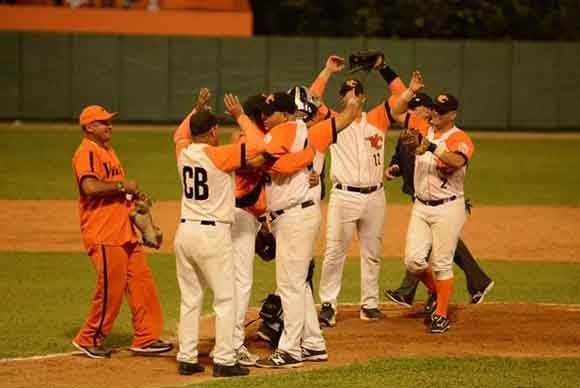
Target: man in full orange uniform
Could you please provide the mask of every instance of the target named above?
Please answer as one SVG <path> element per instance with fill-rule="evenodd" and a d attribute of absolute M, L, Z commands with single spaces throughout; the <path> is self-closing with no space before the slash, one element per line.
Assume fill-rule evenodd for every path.
<path fill-rule="evenodd" d="M 74 346 L 91 358 L 110 358 L 111 350 L 102 348 L 102 343 L 109 333 L 118 314 L 125 292 L 131 309 L 134 336 L 130 350 L 139 354 L 162 353 L 172 349 L 173 345 L 160 339 L 163 321 L 159 298 L 151 271 L 147 263 L 144 252 L 129 218 L 133 196 L 138 190 L 137 181 L 125 179 L 125 172 L 110 143 L 112 132 L 111 120 L 118 113 L 110 113 L 100 106 L 92 105 L 86 107 L 79 116 L 84 137 L 73 157 L 73 170 L 80 196 L 79 206 L 81 229 L 85 247 L 97 272 L 97 285 L 88 318 L 72 342 Z"/>

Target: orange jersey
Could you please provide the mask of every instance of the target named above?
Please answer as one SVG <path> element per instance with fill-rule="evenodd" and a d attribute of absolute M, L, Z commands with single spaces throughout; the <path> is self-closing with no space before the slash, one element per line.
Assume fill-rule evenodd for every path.
<path fill-rule="evenodd" d="M 82 179 L 86 177 L 92 177 L 105 182 L 118 182 L 124 179 L 124 171 L 116 154 L 110 146 L 105 148 L 90 140 L 85 138 L 78 147 L 72 159 L 73 171 L 80 195 L 79 202 L 80 224 L 84 242 L 87 249 L 96 244 L 119 246 L 131 241 L 137 241 L 137 236 L 128 217 L 133 204 L 123 196 L 96 197 L 92 198 L 87 196 L 82 192 L 81 185 Z"/>

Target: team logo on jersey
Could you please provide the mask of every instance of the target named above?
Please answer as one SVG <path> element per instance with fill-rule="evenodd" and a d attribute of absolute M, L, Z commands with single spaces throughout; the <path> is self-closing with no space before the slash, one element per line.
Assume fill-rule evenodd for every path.
<path fill-rule="evenodd" d="M 371 147 L 376 149 L 379 150 L 381 149 L 383 144 L 383 140 L 382 136 L 378 135 L 379 134 L 374 134 L 374 135 L 364 138 L 369 141 Z"/>
<path fill-rule="evenodd" d="M 465 143 L 460 143 L 457 148 L 459 149 L 457 150 L 466 155 L 467 155 L 469 151 L 469 148 L 467 144 Z"/>
<path fill-rule="evenodd" d="M 358 81 L 353 79 L 350 79 L 346 81 L 346 85 L 347 85 L 352 88 L 354 88 L 358 85 Z"/>

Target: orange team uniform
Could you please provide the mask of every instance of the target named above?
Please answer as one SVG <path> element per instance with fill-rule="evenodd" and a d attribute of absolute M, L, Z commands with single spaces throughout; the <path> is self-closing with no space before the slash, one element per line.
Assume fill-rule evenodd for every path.
<path fill-rule="evenodd" d="M 241 169 L 236 171 L 235 184 L 235 188 L 236 206 L 244 209 L 257 217 L 264 214 L 267 206 L 266 201 L 266 193 L 264 185 L 266 179 L 264 170 L 274 175 L 290 175 L 309 165 L 312 161 L 314 156 L 310 148 L 306 150 L 294 153 L 278 159 L 272 164 L 268 165 L 263 169 Z M 255 146 L 263 145 L 265 133 L 261 130 L 245 115 L 241 115 L 238 119 L 238 124 L 245 130 L 245 135 L 240 137 L 237 142 L 251 144 Z M 173 137 L 176 148 L 176 157 L 178 158 L 181 151 L 191 143 L 191 137 L 189 125 L 189 118 L 195 113 L 195 109 L 184 119 L 174 133 Z"/>
<path fill-rule="evenodd" d="M 83 139 L 73 157 L 73 171 L 80 195 L 79 204 L 81 231 L 85 247 L 97 272 L 97 286 L 87 320 L 79 331 L 74 341 L 81 346 L 99 346 L 111 331 L 114 321 L 117 316 L 125 293 L 131 308 L 134 332 L 132 347 L 145 347 L 159 339 L 163 323 L 161 307 L 155 284 L 142 247 L 129 219 L 129 214 L 132 205 L 124 196 L 90 197 L 82 193 L 81 184 L 84 177 L 92 177 L 105 182 L 121 182 L 124 178 L 125 174 L 117 155 L 111 147 L 103 147 L 88 139 Z"/>

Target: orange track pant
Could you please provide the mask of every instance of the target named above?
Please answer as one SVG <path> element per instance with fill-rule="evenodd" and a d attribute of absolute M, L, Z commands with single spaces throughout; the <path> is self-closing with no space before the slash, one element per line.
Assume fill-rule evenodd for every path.
<path fill-rule="evenodd" d="M 134 332 L 132 347 L 144 347 L 160 338 L 163 322 L 162 313 L 158 294 L 152 274 L 145 257 L 143 247 L 135 243 L 129 243 L 122 246 L 109 246 L 99 245 L 94 247 L 89 253 L 94 266 L 97 272 L 97 287 L 92 302 L 91 308 L 87 319 L 75 338 L 75 342 L 82 346 L 100 346 L 111 330 L 118 314 L 125 294 L 132 312 L 132 321 Z"/>

